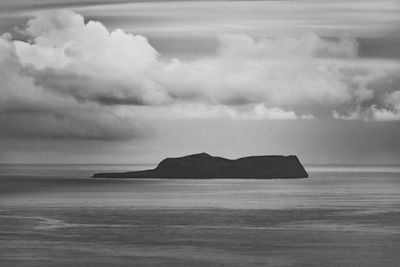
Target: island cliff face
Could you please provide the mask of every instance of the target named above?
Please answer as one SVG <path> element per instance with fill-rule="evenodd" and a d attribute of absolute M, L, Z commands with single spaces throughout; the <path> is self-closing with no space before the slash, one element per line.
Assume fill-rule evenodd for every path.
<path fill-rule="evenodd" d="M 155 169 L 149 170 L 118 173 L 97 173 L 92 176 L 96 178 L 180 178 L 195 179 L 230 178 L 243 179 L 245 178 L 264 179 L 307 178 L 308 174 L 296 156 L 293 155 L 289 156 L 255 156 L 245 157 L 234 160 L 212 156 L 206 153 L 200 153 L 177 158 L 167 158 L 161 161 Z"/>

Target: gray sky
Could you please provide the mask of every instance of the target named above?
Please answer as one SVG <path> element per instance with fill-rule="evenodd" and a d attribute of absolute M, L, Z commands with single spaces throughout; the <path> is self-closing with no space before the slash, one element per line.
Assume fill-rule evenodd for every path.
<path fill-rule="evenodd" d="M 166 156 L 175 156 L 202 151 L 232 158 L 254 154 L 296 154 L 305 163 L 400 163 L 400 147 L 398 139 L 400 132 L 400 1 L 337 0 L 269 1 L 124 1 L 101 0 L 83 1 L 66 0 L 9 1 L 0 1 L 0 82 L 0 162 L 123 162 L 155 162 Z"/>

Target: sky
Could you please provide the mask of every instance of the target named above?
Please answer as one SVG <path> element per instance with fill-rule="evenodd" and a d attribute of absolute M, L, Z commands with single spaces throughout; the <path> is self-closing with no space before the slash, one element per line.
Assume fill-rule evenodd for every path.
<path fill-rule="evenodd" d="M 0 163 L 154 163 L 165 157 L 202 152 L 233 158 L 245 156 L 270 154 L 297 155 L 304 164 L 400 164 L 400 7 L 400 0 L 369 1 L 365 0 L 202 1 L 56 0 L 0 0 Z"/>

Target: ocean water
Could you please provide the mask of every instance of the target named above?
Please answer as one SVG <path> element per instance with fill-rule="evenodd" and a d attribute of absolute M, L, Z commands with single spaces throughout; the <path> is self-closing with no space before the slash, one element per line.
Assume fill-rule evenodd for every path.
<path fill-rule="evenodd" d="M 400 266 L 400 165 L 345 165 L 306 165 L 310 179 L 286 180 L 225 180 L 101 179 L 88 178 L 93 172 L 136 170 L 155 167 L 151 165 L 81 165 L 71 164 L 49 165 L 0 165 L 0 266 L 97 266 L 313 266 Z"/>

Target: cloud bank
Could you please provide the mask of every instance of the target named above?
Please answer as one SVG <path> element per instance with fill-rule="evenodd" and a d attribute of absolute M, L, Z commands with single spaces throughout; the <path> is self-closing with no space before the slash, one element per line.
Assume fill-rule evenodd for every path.
<path fill-rule="evenodd" d="M 1 126 L 0 137 L 7 138 L 15 138 L 74 139 L 117 140 L 127 140 L 146 136 L 148 132 L 147 127 L 143 126 L 141 122 L 134 121 L 130 118 L 116 115 L 114 111 L 88 103 L 82 104 L 69 97 L 59 96 L 41 86 L 29 75 L 21 64 L 15 50 L 15 46 L 7 33 L 0 38 L 0 122 Z"/>
<path fill-rule="evenodd" d="M 206 58 L 183 61 L 178 59 L 166 60 L 156 51 L 145 37 L 126 33 L 118 29 L 110 31 L 100 22 L 91 21 L 85 22 L 84 17 L 71 11 L 62 10 L 42 13 L 29 20 L 25 26 L 16 33 L 17 39 L 7 33 L 0 38 L 0 74 L 2 82 L 0 89 L 0 121 L 5 127 L 1 134 L 5 136 L 23 136 L 57 138 L 80 138 L 107 140 L 123 140 L 142 137 L 149 132 L 144 123 L 150 119 L 190 118 L 203 119 L 218 118 L 241 119 L 309 119 L 329 116 L 338 119 L 377 120 L 400 120 L 400 89 L 395 81 L 400 73 L 400 64 L 397 60 L 361 59 L 358 54 L 358 43 L 353 38 L 325 38 L 313 33 L 294 36 L 255 38 L 245 35 L 219 34 L 219 52 Z"/>

